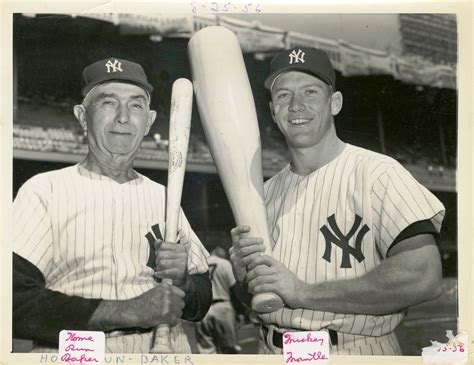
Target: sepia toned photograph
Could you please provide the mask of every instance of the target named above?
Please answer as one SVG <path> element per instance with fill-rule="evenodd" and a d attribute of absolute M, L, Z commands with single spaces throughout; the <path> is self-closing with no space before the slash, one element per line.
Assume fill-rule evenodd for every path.
<path fill-rule="evenodd" d="M 447 330 L 458 333 L 458 83 L 458 22 L 455 13 L 393 13 L 367 14 L 343 13 L 265 14 L 263 6 L 216 4 L 208 10 L 193 2 L 189 13 L 13 13 L 12 274 L 12 353 L 58 353 L 60 330 L 104 331 L 107 354 L 283 354 L 291 332 L 326 331 L 331 355 L 420 356 L 431 340 L 445 341 Z"/>

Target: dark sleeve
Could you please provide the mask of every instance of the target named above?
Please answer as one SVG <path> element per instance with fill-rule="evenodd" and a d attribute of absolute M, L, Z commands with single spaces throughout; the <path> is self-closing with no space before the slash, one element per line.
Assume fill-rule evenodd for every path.
<path fill-rule="evenodd" d="M 252 309 L 251 308 L 252 295 L 249 293 L 248 286 L 247 282 L 242 283 L 236 282 L 236 283 L 231 289 L 231 300 L 239 302 L 242 306 L 248 310 Z"/>
<path fill-rule="evenodd" d="M 242 298 L 242 293 L 238 293 L 240 283 L 239 285 L 236 281 L 236 284 L 231 287 L 230 290 L 230 299 L 233 306 L 237 313 L 242 314 L 246 314 L 250 312 L 251 310 L 250 304 L 251 298 L 250 293 L 249 295 L 247 291 L 243 296 L 245 298 Z"/>
<path fill-rule="evenodd" d="M 421 234 L 429 234 L 433 235 L 437 243 L 439 239 L 439 233 L 436 229 L 431 220 L 427 219 L 427 220 L 418 221 L 413 223 L 407 227 L 398 235 L 390 246 L 387 251 L 387 258 L 391 249 L 400 242 L 411 237 Z"/>
<path fill-rule="evenodd" d="M 189 321 L 197 322 L 202 320 L 208 311 L 212 301 L 212 284 L 209 275 L 209 272 L 189 275 L 192 282 L 190 291 L 186 294 L 184 299 L 185 303 L 185 306 L 183 310 L 182 318 Z"/>
<path fill-rule="evenodd" d="M 87 324 L 102 299 L 87 299 L 75 296 L 71 296 L 45 288 L 45 278 L 40 270 L 30 262 L 17 254 L 13 253 L 13 303 L 12 316 L 13 337 L 34 340 L 39 343 L 57 345 L 59 332 L 64 329 L 88 330 Z"/>

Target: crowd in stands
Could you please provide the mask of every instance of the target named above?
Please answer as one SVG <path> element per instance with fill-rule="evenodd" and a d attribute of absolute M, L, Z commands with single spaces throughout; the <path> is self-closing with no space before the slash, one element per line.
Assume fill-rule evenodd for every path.
<path fill-rule="evenodd" d="M 42 127 L 19 124 L 13 124 L 13 148 L 21 150 L 47 152 L 58 152 L 74 154 L 87 154 L 87 146 L 84 140 L 84 136 L 80 131 L 63 128 Z M 167 149 L 168 141 L 155 137 L 147 136 L 143 141 L 137 157 L 146 160 L 168 160 L 168 156 Z M 188 161 L 204 164 L 212 164 L 213 160 L 207 144 L 197 136 L 191 136 L 188 152 Z M 287 161 L 284 151 L 275 151 L 263 150 L 263 157 L 264 165 L 274 168 L 278 168 L 284 165 Z"/>
<path fill-rule="evenodd" d="M 77 154 L 86 154 L 87 150 L 83 133 L 71 112 L 73 103 L 63 99 L 58 101 L 55 97 L 31 98 L 18 96 L 18 115 L 13 127 L 13 143 L 14 149 L 31 151 L 54 152 Z M 442 175 L 446 169 L 452 169 L 456 167 L 456 155 L 449 154 L 443 162 L 439 149 L 434 149 L 421 143 L 409 143 L 409 139 L 394 139 L 389 134 L 386 138 L 386 153 L 405 165 L 415 165 L 425 168 L 429 174 Z M 262 157 L 264 168 L 276 171 L 288 162 L 287 152 L 282 137 L 274 129 L 267 127 L 261 133 L 263 149 Z M 167 141 L 156 133 L 152 136 L 147 136 L 144 140 L 138 155 L 138 159 L 151 160 L 168 160 Z M 198 133 L 191 136 L 187 160 L 197 163 L 212 164 L 213 160 L 204 136 Z M 372 134 L 351 130 L 341 130 L 342 136 L 345 141 L 382 153 L 380 140 Z"/>

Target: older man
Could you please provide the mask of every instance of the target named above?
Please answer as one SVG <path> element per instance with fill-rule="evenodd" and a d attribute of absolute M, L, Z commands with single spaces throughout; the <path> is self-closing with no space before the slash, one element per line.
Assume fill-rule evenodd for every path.
<path fill-rule="evenodd" d="M 14 258 L 13 333 L 15 337 L 34 339 L 37 352 L 57 348 L 58 334 L 62 329 L 97 330 L 106 332 L 106 351 L 111 352 L 148 352 L 151 344 L 152 327 L 164 323 L 173 326 L 182 318 L 193 321 L 202 320 L 210 305 L 213 296 L 206 261 L 208 254 L 181 211 L 179 223 L 179 244 L 163 242 L 161 233 L 165 230 L 165 188 L 134 170 L 133 162 L 140 145 L 155 120 L 156 112 L 150 109 L 150 95 L 153 90 L 141 66 L 136 63 L 116 58 L 98 61 L 83 70 L 83 104 L 74 106 L 74 114 L 87 135 L 89 151 L 85 159 L 76 165 L 34 176 L 21 187 L 14 202 Z M 173 327 L 171 337 L 174 353 L 190 352 L 185 332 L 179 327 Z M 159 283 L 156 277 L 173 279 L 173 285 Z"/>
<path fill-rule="evenodd" d="M 394 159 L 344 142 L 336 135 L 334 118 L 342 108 L 343 100 L 341 92 L 336 90 L 335 73 L 328 56 L 320 50 L 304 47 L 294 47 L 276 56 L 271 63 L 271 73 L 264 83 L 271 93 L 270 107 L 273 119 L 284 136 L 289 150 L 291 162 L 265 184 L 265 200 L 273 250 L 257 258 L 264 248 L 259 238 L 246 238 L 241 234 L 249 232 L 248 227 L 237 227 L 232 230 L 233 242 L 231 257 L 237 280 L 252 293 L 275 292 L 284 300 L 285 307 L 275 312 L 261 315 L 261 353 L 282 353 L 282 335 L 285 331 L 324 330 L 329 332 L 332 352 L 337 354 L 396 355 L 401 353 L 394 330 L 403 318 L 407 307 L 436 297 L 440 294 L 441 266 L 435 239 L 439 233 L 445 209 L 437 198 L 421 185 Z"/>

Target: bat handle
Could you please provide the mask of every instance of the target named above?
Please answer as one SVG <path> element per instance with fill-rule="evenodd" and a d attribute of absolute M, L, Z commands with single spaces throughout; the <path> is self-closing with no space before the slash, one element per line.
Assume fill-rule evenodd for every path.
<path fill-rule="evenodd" d="M 256 294 L 252 297 L 251 307 L 255 312 L 262 313 L 268 313 L 276 311 L 284 307 L 284 302 L 280 296 L 272 292 L 268 292 L 264 293 L 260 293 Z M 242 236 L 248 237 L 250 233 L 247 233 Z M 266 250 L 270 249 L 269 245 L 266 245 Z"/>
<path fill-rule="evenodd" d="M 173 352 L 170 340 L 170 328 L 168 324 L 161 324 L 154 328 L 154 332 L 152 338 L 152 345 L 150 349 L 150 353 L 169 354 L 173 353 Z M 172 280 L 168 279 L 164 279 L 163 282 L 172 285 Z"/>

